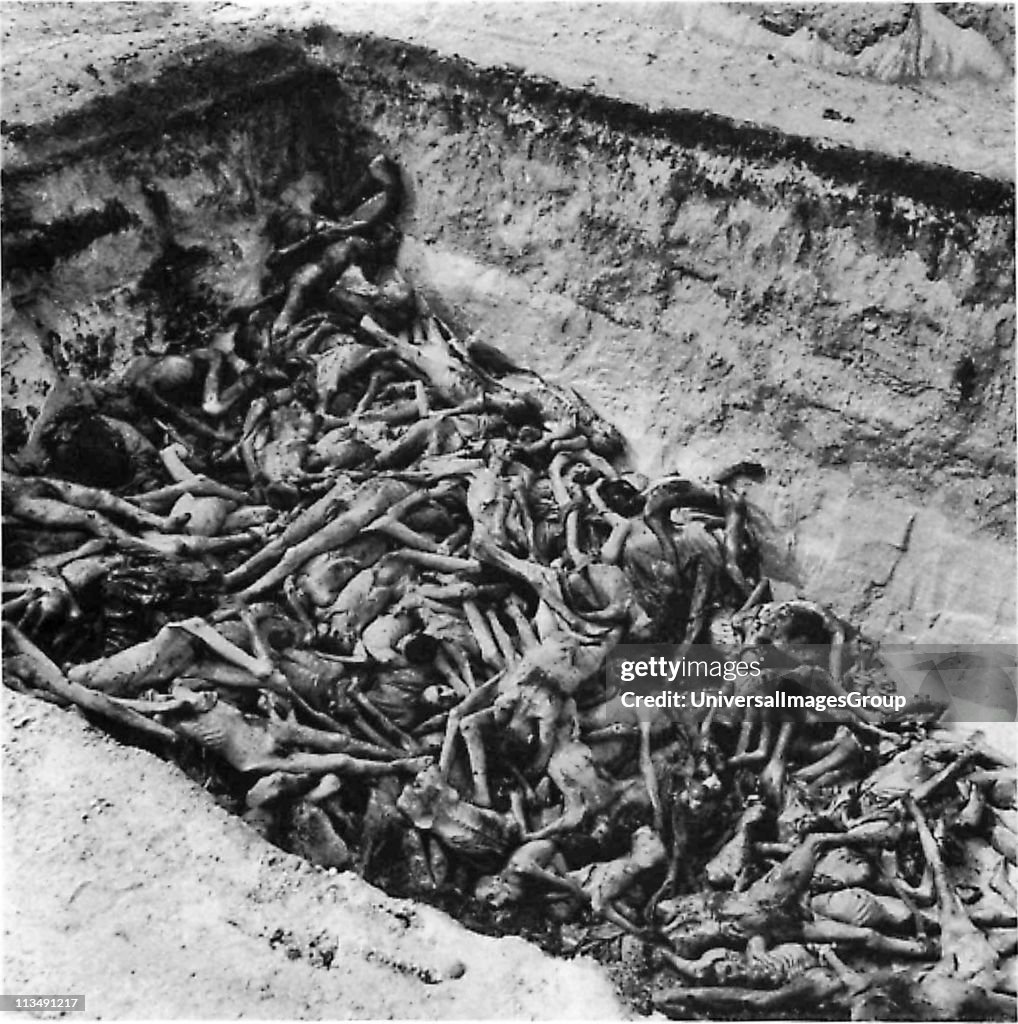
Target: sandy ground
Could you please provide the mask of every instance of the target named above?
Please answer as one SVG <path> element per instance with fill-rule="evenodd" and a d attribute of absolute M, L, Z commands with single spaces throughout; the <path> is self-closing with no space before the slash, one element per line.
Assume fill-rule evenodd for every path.
<path fill-rule="evenodd" d="M 967 81 L 916 88 L 881 84 L 812 67 L 759 45 L 756 32 L 719 5 L 648 3 L 536 3 L 338 2 L 334 0 L 304 0 L 280 5 L 259 0 L 181 4 L 5 3 L 1 3 L 3 51 L 3 118 L 9 122 L 35 122 L 82 104 L 128 78 L 149 76 L 156 67 L 212 34 L 225 41 L 254 43 L 266 32 L 324 22 L 341 31 L 369 32 L 460 55 L 482 66 L 513 66 L 579 87 L 655 107 L 702 109 L 842 145 L 906 156 L 1009 179 L 1014 177 L 1013 80 L 992 87 Z M 831 120 L 832 109 L 844 120 Z"/>
<path fill-rule="evenodd" d="M 472 934 L 438 911 L 385 896 L 350 873 L 331 874 L 268 845 L 171 765 L 142 750 L 121 745 L 70 712 L 3 689 L 3 739 L 4 993 L 83 993 L 89 1019 L 160 1018 L 521 1018 L 617 1019 L 628 1015 L 594 962 L 553 960 L 520 938 L 494 939 Z"/>
<path fill-rule="evenodd" d="M 83 992 L 89 1018 L 222 1018 L 465 1017 L 574 1018 L 621 1017 L 626 1013 L 603 973 L 592 964 L 554 961 L 520 940 L 491 940 L 470 934 L 440 913 L 387 898 L 350 875 L 330 876 L 265 844 L 169 764 L 112 741 L 77 716 L 3 690 L 4 992 Z M 474 5 L 468 18 L 462 6 L 301 2 L 281 9 L 245 4 L 78 4 L 2 4 L 4 121 L 38 123 L 127 81 L 147 76 L 209 36 L 252 45 L 275 27 L 325 20 L 343 30 L 380 32 L 488 64 L 508 64 L 653 106 L 702 108 L 843 144 L 866 147 L 1010 178 L 1015 165 L 1009 85 L 977 94 L 967 85 L 918 92 L 832 75 L 712 36 L 710 24 L 667 23 L 656 5 Z M 822 117 L 829 106 L 856 119 L 851 123 Z"/>

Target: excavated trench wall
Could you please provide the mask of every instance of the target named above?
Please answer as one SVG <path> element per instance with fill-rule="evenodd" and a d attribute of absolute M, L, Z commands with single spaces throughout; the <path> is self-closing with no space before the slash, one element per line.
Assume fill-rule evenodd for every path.
<path fill-rule="evenodd" d="M 763 462 L 769 478 L 748 488 L 778 593 L 809 593 L 886 639 L 1010 640 L 1014 632 L 1014 185 L 813 142 L 699 113 L 646 111 L 505 69 L 493 71 L 396 43 L 313 30 L 296 41 L 241 53 L 212 53 L 40 129 L 5 129 L 17 152 L 5 169 L 4 329 L 7 390 L 23 406 L 40 404 L 41 383 L 74 367 L 96 375 L 169 334 L 210 323 L 218 306 L 257 296 L 265 215 L 282 197 L 342 186 L 380 144 L 400 162 L 408 190 L 402 258 L 418 284 L 452 322 L 554 379 L 575 385 L 632 438 L 632 460 L 644 470 L 707 474 L 742 459 Z"/>

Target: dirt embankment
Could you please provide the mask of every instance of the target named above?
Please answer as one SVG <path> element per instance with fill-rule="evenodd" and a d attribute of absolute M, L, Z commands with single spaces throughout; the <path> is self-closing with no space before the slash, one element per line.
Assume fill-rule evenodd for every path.
<path fill-rule="evenodd" d="M 785 587 L 829 602 L 872 633 L 889 639 L 1002 640 L 1012 637 L 1014 614 L 1012 515 L 1014 431 L 1013 185 L 998 179 L 812 141 L 707 113 L 656 111 L 509 70 L 489 70 L 415 46 L 313 28 L 284 43 L 192 55 L 155 78 L 94 101 L 46 125 L 22 126 L 7 179 L 9 300 L 4 315 L 11 373 L 23 400 L 39 377 L 38 352 L 45 352 L 52 376 L 73 365 L 104 371 L 129 349 L 161 343 L 165 328 L 206 325 L 222 302 L 257 294 L 264 214 L 284 195 L 339 188 L 360 151 L 380 144 L 399 157 L 409 190 L 404 261 L 463 331 L 474 331 L 529 366 L 579 387 L 634 440 L 633 461 L 649 469 L 704 473 L 737 459 L 756 459 L 769 467 L 769 481 L 750 489 L 767 542 L 769 570 Z"/>
<path fill-rule="evenodd" d="M 462 69 L 427 71 L 411 57 L 395 76 L 386 61 L 368 54 L 354 77 L 366 121 L 400 154 L 414 187 L 406 258 L 465 325 L 523 362 L 582 389 L 633 438 L 635 462 L 656 470 L 705 471 L 737 458 L 756 458 L 770 468 L 771 480 L 750 492 L 771 529 L 770 572 L 862 620 L 868 629 L 887 638 L 1002 639 L 1011 635 L 1014 612 L 1011 572 L 992 577 L 974 568 L 981 563 L 1011 564 L 1014 415 L 1013 190 L 1000 182 L 811 144 L 707 116 L 658 116 L 509 78 L 480 84 Z"/>
<path fill-rule="evenodd" d="M 237 818 L 217 806 L 173 764 L 117 742 L 85 724 L 78 715 L 2 689 L 3 740 L 4 992 L 84 994 L 87 1019 L 188 1018 L 192 1019 L 497 1018 L 619 1019 L 628 1015 L 593 961 L 554 961 L 520 938 L 494 939 L 468 933 L 438 910 L 385 896 L 351 873 L 330 874 L 268 845 Z"/>
<path fill-rule="evenodd" d="M 864 5 L 817 3 L 790 3 L 774 4 L 752 2 L 732 4 L 734 8 L 769 30 L 786 36 L 805 27 L 816 33 L 818 37 L 843 52 L 855 54 L 889 35 L 897 35 L 906 30 L 911 4 L 870 2 Z M 960 27 L 978 30 L 1013 69 L 1015 61 L 1015 31 L 1014 8 L 1007 4 L 963 3 L 940 3 L 936 8 Z"/>
<path fill-rule="evenodd" d="M 257 291 L 264 215 L 283 197 L 338 183 L 362 148 L 384 144 L 402 164 L 411 193 L 404 258 L 457 322 L 555 378 L 576 383 L 631 434 L 637 463 L 700 472 L 746 457 L 767 463 L 771 479 L 752 488 L 774 573 L 791 589 L 822 598 L 881 636 L 998 639 L 1013 633 L 1013 186 L 1013 132 L 999 93 L 920 93 L 839 80 L 764 53 L 745 54 L 619 13 L 608 22 L 575 5 L 521 6 L 471 22 L 446 7 L 329 9 L 349 29 L 395 35 L 407 45 L 314 31 L 266 46 L 266 22 L 320 17 L 310 3 L 267 14 L 213 2 L 197 17 L 174 4 L 77 5 L 80 33 L 67 27 L 67 5 L 29 5 L 36 31 L 5 38 L 5 244 L 5 389 L 36 406 L 46 383 L 74 364 L 98 375 L 180 326 L 206 326 L 217 307 Z M 443 916 L 387 899 L 349 876 L 330 877 L 271 849 L 209 801 L 172 766 L 112 743 L 69 714 L 5 696 L 6 987 L 85 991 L 91 1016 L 619 1016 L 623 1008 L 588 965 L 549 962 L 523 943 L 466 936 Z M 911 153 L 988 176 L 886 159 Z M 453 54 L 519 68 L 482 73 Z M 522 72 L 556 74 L 568 89 Z M 712 112 L 666 116 L 667 106 Z"/>

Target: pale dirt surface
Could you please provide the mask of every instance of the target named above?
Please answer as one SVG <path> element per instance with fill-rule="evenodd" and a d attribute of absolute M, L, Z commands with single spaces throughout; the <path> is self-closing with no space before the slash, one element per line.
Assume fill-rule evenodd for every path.
<path fill-rule="evenodd" d="M 387 897 L 349 872 L 333 876 L 271 846 L 209 798 L 175 766 L 139 749 L 122 746 L 76 714 L 6 690 L 2 690 L 3 740 L 4 993 L 84 993 L 88 1019 L 191 1018 L 199 1019 L 456 1018 L 619 1018 L 629 1016 L 594 962 L 553 960 L 520 938 L 493 939 L 469 933 L 439 911 Z"/>
<path fill-rule="evenodd" d="M 215 804 L 173 765 L 110 740 L 75 715 L 3 691 L 4 990 L 85 992 L 89 1017 L 117 1018 L 618 1017 L 627 1013 L 598 967 L 549 959 L 521 940 L 491 940 L 468 933 L 442 914 L 387 898 L 350 875 L 330 876 L 272 848 Z M 254 46 L 277 28 L 325 21 L 342 31 L 374 31 L 491 65 L 508 64 L 653 106 L 700 108 L 829 140 L 1011 178 L 1015 167 L 1011 83 L 989 89 L 968 83 L 918 90 L 876 85 L 820 71 L 739 43 L 728 20 L 705 17 L 693 25 L 657 5 L 492 5 L 464 6 L 298 3 L 280 9 L 242 4 L 19 4 L 1 3 L 5 122 L 39 123 L 130 81 L 143 81 L 213 38 L 228 46 Z M 844 564 L 866 567 L 862 554 L 832 550 L 830 536 L 874 550 L 872 518 L 878 508 L 889 516 L 894 497 L 883 492 L 857 515 L 868 521 L 857 533 L 815 527 L 812 557 L 840 575 Z M 924 584 L 919 571 L 901 574 L 886 600 L 901 609 Z M 950 545 L 950 522 L 944 521 L 943 559 L 971 560 L 977 549 Z M 464 304 L 485 286 L 472 263 L 464 268 Z M 1013 584 L 1000 580 L 1001 622 L 1012 615 Z M 934 597 L 964 615 L 966 594 Z M 855 118 L 854 123 L 824 119 L 828 107 Z M 807 505 L 811 494 L 789 490 L 787 502 Z M 904 544 L 889 528 L 880 531 L 882 544 Z M 845 504 L 859 509 L 858 494 L 846 492 Z M 501 278 L 492 286 L 502 296 L 509 285 Z M 435 279 L 451 286 L 448 266 Z M 1013 746 L 1013 727 L 998 740 Z"/>
<path fill-rule="evenodd" d="M 150 75 L 162 62 L 211 35 L 228 43 L 256 44 L 258 37 L 275 30 L 324 23 L 340 31 L 368 32 L 421 45 L 486 66 L 510 65 L 577 87 L 659 108 L 704 110 L 796 134 L 1013 179 L 1014 173 L 1013 79 L 992 87 L 971 82 L 903 88 L 825 71 L 760 46 L 758 27 L 716 5 L 645 3 L 338 3 L 333 0 L 301 0 L 283 5 L 260 2 L 177 4 L 23 4 L 6 0 L 3 5 L 4 120 L 32 123 L 84 103 L 114 85 Z M 854 121 L 824 118 L 829 108 Z"/>

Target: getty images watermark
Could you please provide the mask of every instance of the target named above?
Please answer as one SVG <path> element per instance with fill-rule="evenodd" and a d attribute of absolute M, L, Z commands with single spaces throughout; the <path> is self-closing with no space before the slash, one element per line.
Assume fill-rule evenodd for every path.
<path fill-rule="evenodd" d="M 799 645 L 792 654 L 770 646 L 745 649 L 738 658 L 723 659 L 712 646 L 643 645 L 625 644 L 614 648 L 606 663 L 607 714 L 646 716 L 662 708 L 702 715 L 713 709 L 734 711 L 754 709 L 779 713 L 809 712 L 837 717 L 854 710 L 869 716 L 891 715 L 929 704 L 943 710 L 943 721 L 1016 721 L 1018 648 L 1013 645 L 886 645 L 862 663 L 853 662 L 851 652 L 846 652 L 845 688 L 832 685 L 830 647 Z"/>

